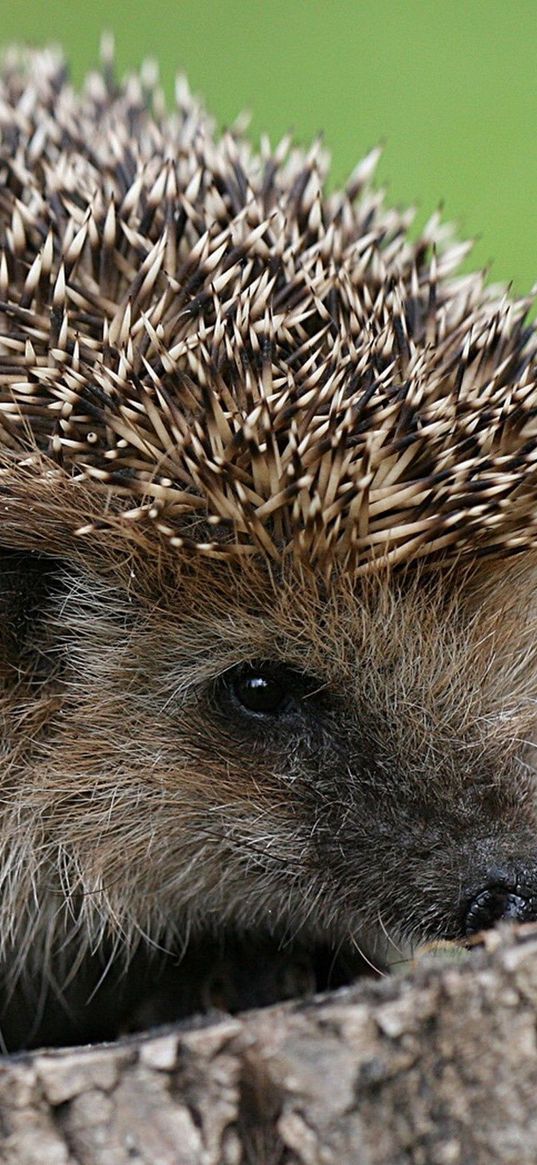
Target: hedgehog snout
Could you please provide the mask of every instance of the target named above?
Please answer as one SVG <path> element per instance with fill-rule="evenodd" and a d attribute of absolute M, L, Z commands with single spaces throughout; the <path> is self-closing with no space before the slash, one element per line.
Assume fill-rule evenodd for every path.
<path fill-rule="evenodd" d="M 470 936 L 484 930 L 490 929 L 500 921 L 528 922 L 537 921 L 537 870 L 518 872 L 517 876 L 497 869 L 491 873 L 488 881 L 472 898 L 467 905 L 463 925 L 465 935 Z"/>

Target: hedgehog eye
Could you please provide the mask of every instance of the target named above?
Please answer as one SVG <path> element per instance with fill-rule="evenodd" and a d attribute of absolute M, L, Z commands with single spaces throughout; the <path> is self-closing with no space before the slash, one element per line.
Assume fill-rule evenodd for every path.
<path fill-rule="evenodd" d="M 300 697 L 303 693 L 303 684 L 298 676 L 286 669 L 281 669 L 273 665 L 255 664 L 246 668 L 234 669 L 226 675 L 226 686 L 234 705 L 242 712 L 246 712 L 258 717 L 275 717 L 292 713 L 297 710 Z"/>

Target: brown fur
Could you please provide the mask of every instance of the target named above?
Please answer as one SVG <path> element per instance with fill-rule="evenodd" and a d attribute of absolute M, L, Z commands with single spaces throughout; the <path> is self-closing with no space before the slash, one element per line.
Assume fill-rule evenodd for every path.
<path fill-rule="evenodd" d="M 466 572 L 360 582 L 344 577 L 325 591 L 314 576 L 197 563 L 182 570 L 162 559 L 160 576 L 151 576 L 134 556 L 85 571 L 67 562 L 58 565 L 27 633 L 43 674 L 17 673 L 5 683 L 4 853 L 1 933 L 8 965 L 56 958 L 69 934 L 79 950 L 95 948 L 106 936 L 132 952 L 141 938 L 181 945 L 192 931 L 238 927 L 363 944 L 371 956 L 382 957 L 384 927 L 395 944 L 414 935 L 458 935 L 463 904 L 478 889 L 490 866 L 535 861 L 533 776 L 524 763 L 524 744 L 533 719 L 534 659 L 532 614 L 524 609 L 532 575 L 517 562 L 484 583 Z M 307 733 L 286 737 L 276 724 L 263 742 L 217 707 L 213 682 L 238 662 L 279 660 L 319 680 L 318 706 Z"/>

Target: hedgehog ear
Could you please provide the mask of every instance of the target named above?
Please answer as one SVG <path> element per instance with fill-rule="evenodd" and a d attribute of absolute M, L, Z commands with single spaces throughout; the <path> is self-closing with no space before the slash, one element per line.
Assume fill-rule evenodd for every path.
<path fill-rule="evenodd" d="M 41 455 L 24 463 L 0 464 L 0 550 L 32 552 L 44 558 L 82 559 L 82 548 L 76 529 L 89 525 L 95 517 L 97 508 L 88 486 L 80 485 Z"/>

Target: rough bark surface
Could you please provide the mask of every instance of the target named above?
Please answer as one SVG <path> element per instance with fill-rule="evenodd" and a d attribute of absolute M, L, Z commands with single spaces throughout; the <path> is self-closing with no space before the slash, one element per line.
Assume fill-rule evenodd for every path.
<path fill-rule="evenodd" d="M 362 983 L 332 995 L 229 1018 L 166 1029 L 113 1044 L 6 1057 L 0 1064 L 0 1162 L 9 1165 L 323 1165 L 534 1165 L 537 1160 L 537 932 L 525 930 L 513 937 L 490 936 L 486 950 L 474 952 L 458 963 L 425 960 L 412 975 Z"/>

